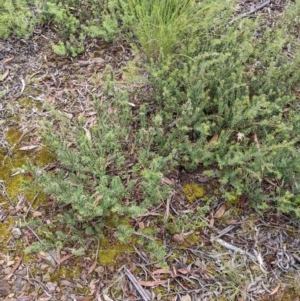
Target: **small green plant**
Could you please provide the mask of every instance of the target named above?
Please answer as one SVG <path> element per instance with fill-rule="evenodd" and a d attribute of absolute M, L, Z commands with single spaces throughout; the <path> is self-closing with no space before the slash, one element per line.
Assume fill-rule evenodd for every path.
<path fill-rule="evenodd" d="M 70 0 L 62 2 L 57 0 L 49 0 L 45 3 L 44 12 L 42 16 L 43 22 L 47 22 L 51 21 L 61 39 L 57 44 L 53 45 L 53 49 L 57 54 L 62 55 L 71 54 L 72 56 L 76 56 L 84 51 L 84 43 L 87 38 L 102 38 L 107 42 L 112 41 L 115 36 L 119 31 L 117 17 L 115 14 L 115 1 L 107 0 L 95 2 L 96 1 L 90 0 L 78 1 Z"/>
<path fill-rule="evenodd" d="M 148 59 L 152 59 L 156 60 L 163 56 L 166 56 L 174 52 L 181 43 L 185 43 L 186 35 L 193 35 L 195 21 L 199 15 L 199 6 L 194 0 L 169 0 L 163 1 L 155 0 L 151 1 L 143 0 L 129 0 L 122 2 L 122 4 L 124 25 L 125 23 L 135 35 L 142 50 Z"/>
<path fill-rule="evenodd" d="M 84 51 L 84 43 L 87 37 L 102 38 L 107 42 L 112 41 L 119 31 L 117 15 L 115 13 L 115 0 L 107 0 L 99 1 L 87 0 L 81 1 L 73 0 L 61 1 L 57 0 L 39 1 L 30 1 L 25 0 L 9 1 L 0 0 L 0 38 L 6 38 L 14 33 L 21 37 L 28 38 L 33 33 L 35 25 L 41 22 L 41 24 L 48 23 L 52 24 L 52 28 L 56 30 L 60 39 L 56 44 L 53 44 L 53 48 L 56 53 L 60 55 L 65 55 L 69 54 L 76 56 Z"/>
<path fill-rule="evenodd" d="M 22 37 L 28 37 L 33 33 L 34 27 L 38 21 L 36 17 L 41 6 L 40 1 L 15 0 L 17 1 L 7 0 L 0 0 L 0 38 L 8 38 L 10 34 L 14 33 Z"/>
<path fill-rule="evenodd" d="M 133 120 L 131 109 L 125 92 L 116 93 L 109 90 L 106 99 L 94 99 L 94 104 L 97 115 L 97 122 L 88 128 L 86 126 L 87 122 L 82 116 L 75 124 L 70 124 L 68 120 L 59 114 L 55 115 L 60 121 L 59 137 L 51 129 L 52 125 L 45 125 L 45 139 L 60 163 L 60 170 L 52 173 L 35 171 L 40 175 L 36 177 L 37 183 L 43 187 L 46 193 L 52 196 L 58 203 L 67 209 L 57 215 L 56 222 L 60 225 L 64 225 L 62 229 L 56 229 L 53 234 L 56 238 L 59 233 L 70 230 L 72 234 L 64 243 L 70 243 L 74 242 L 84 245 L 83 234 L 101 237 L 105 226 L 112 217 L 117 228 L 116 236 L 120 241 L 127 240 L 134 232 L 129 223 L 124 223 L 124 221 L 144 213 L 155 204 L 162 202 L 168 196 L 169 188 L 161 183 L 162 174 L 169 168 L 171 156 L 161 157 L 153 152 L 148 140 L 143 138 L 146 128 L 141 127 L 134 138 L 131 127 Z M 137 157 L 134 159 L 129 151 L 134 145 Z M 43 237 L 47 231 L 43 230 Z"/>

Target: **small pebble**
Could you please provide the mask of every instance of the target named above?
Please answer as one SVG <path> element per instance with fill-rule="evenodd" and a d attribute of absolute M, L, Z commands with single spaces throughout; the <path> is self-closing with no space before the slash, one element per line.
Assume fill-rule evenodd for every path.
<path fill-rule="evenodd" d="M 174 236 L 173 234 L 172 240 L 176 243 L 180 245 L 184 243 L 184 236 L 181 234 L 175 234 Z"/>

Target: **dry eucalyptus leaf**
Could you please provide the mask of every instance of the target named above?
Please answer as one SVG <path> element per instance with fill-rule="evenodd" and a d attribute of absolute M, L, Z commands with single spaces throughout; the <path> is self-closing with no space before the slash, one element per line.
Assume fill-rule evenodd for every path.
<path fill-rule="evenodd" d="M 13 260 L 9 261 L 8 261 L 6 265 L 7 267 L 11 266 L 16 262 Z"/>
<path fill-rule="evenodd" d="M 34 211 L 32 215 L 34 216 L 32 217 L 38 217 L 42 216 L 42 213 L 38 211 Z"/>
<path fill-rule="evenodd" d="M 221 215 L 222 217 L 225 211 L 225 204 L 224 204 L 222 205 L 221 205 L 217 211 L 215 213 L 213 217 L 217 219 L 221 217 Z"/>
<path fill-rule="evenodd" d="M 13 60 L 15 58 L 13 57 L 9 57 L 5 59 L 3 59 L 2 63 L 4 64 L 9 62 Z"/>
<path fill-rule="evenodd" d="M 271 296 L 276 294 L 278 291 L 280 287 L 280 284 L 278 284 L 272 291 L 269 295 Z"/>
<path fill-rule="evenodd" d="M 170 179 L 166 177 L 164 177 L 163 176 L 162 181 L 163 184 L 174 185 L 174 182 Z"/>
<path fill-rule="evenodd" d="M 61 279 L 60 281 L 60 285 L 63 286 L 71 287 L 76 288 L 76 284 L 73 282 L 69 281 L 65 279 Z"/>
<path fill-rule="evenodd" d="M 89 269 L 87 275 L 91 274 L 95 269 L 97 264 L 97 261 L 95 261 Z"/>
<path fill-rule="evenodd" d="M 187 295 L 182 296 L 181 301 L 192 301 L 191 297 L 188 293 Z"/>
<path fill-rule="evenodd" d="M 139 222 L 138 226 L 139 224 L 139 229 L 144 229 L 145 227 L 145 226 L 144 222 Z"/>
<path fill-rule="evenodd" d="M 109 295 L 103 294 L 103 295 L 103 299 L 106 301 L 115 301 L 108 296 Z"/>
<path fill-rule="evenodd" d="M 9 72 L 9 69 L 6 69 L 4 73 L 2 75 L 1 81 L 4 81 L 9 74 L 10 70 Z"/>
<path fill-rule="evenodd" d="M 213 137 L 210 139 L 209 143 L 213 143 L 217 142 L 219 137 L 218 133 L 215 133 Z"/>
<path fill-rule="evenodd" d="M 25 151 L 34 149 L 40 146 L 38 145 L 32 145 L 28 146 L 25 146 L 18 149 L 21 150 Z"/>

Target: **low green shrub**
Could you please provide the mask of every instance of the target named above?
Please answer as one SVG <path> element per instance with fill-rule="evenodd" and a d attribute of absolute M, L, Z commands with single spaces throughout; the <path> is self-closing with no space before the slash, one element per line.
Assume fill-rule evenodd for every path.
<path fill-rule="evenodd" d="M 44 124 L 45 130 L 45 140 L 57 158 L 60 165 L 60 169 L 52 173 L 41 172 L 35 169 L 37 183 L 44 188 L 45 192 L 52 196 L 59 205 L 67 209 L 56 217 L 58 224 L 68 228 L 72 235 L 64 238 L 63 242 L 54 234 L 56 244 L 76 242 L 80 242 L 78 233 L 102 237 L 104 226 L 108 220 L 114 217 L 114 224 L 118 229 L 116 235 L 121 241 L 126 240 L 134 232 L 127 220 L 144 213 L 155 204 L 159 204 L 168 197 L 169 188 L 161 183 L 162 175 L 170 166 L 171 156 L 162 157 L 151 151 L 151 139 L 155 134 L 155 129 L 141 126 L 137 132 L 133 132 L 132 125 L 133 120 L 131 108 L 126 91 L 115 92 L 110 90 L 110 96 L 101 99 L 94 98 L 94 106 L 97 113 L 97 121 L 90 128 L 86 128 L 88 121 L 81 116 L 77 122 L 71 124 L 67 118 L 62 115 L 56 113 L 56 120 L 60 120 L 59 136 L 53 133 L 51 124 Z M 161 252 L 161 248 L 157 247 L 158 257 Z M 130 151 L 135 148 L 134 154 Z M 152 241 L 149 246 L 153 245 Z"/>
<path fill-rule="evenodd" d="M 111 41 L 118 32 L 119 32 L 117 19 L 114 13 L 114 1 L 106 0 L 97 1 L 91 0 L 78 1 L 76 0 L 70 0 L 62 2 L 58 0 L 49 0 L 45 3 L 44 12 L 42 18 L 43 22 L 51 22 L 62 39 L 57 44 L 53 45 L 53 49 L 57 54 L 62 55 L 71 54 L 72 56 L 76 56 L 84 51 L 84 43 L 87 38 L 102 38 L 107 42 Z"/>
<path fill-rule="evenodd" d="M 10 0 L 0 0 L 0 39 L 7 38 L 13 33 L 14 33 L 21 37 L 29 37 L 32 33 L 36 24 L 37 24 L 38 20 L 36 17 L 41 6 L 40 1 L 34 0 L 36 1 L 18 0 L 14 1 Z"/>
<path fill-rule="evenodd" d="M 65 55 L 69 54 L 76 56 L 84 51 L 84 43 L 87 38 L 101 38 L 110 43 L 120 30 L 118 27 L 118 20 L 115 14 L 116 0 L 99 0 L 101 1 L 87 0 L 82 1 L 74 0 L 61 1 L 59 0 L 37 1 L 18 0 L 16 1 L 7 0 L 0 0 L 0 38 L 6 38 L 13 34 L 17 34 L 18 36 L 27 38 L 31 36 L 37 24 L 51 24 L 58 34 L 59 40 L 56 44 L 53 44 L 53 48 L 56 53 L 60 55 Z"/>
<path fill-rule="evenodd" d="M 136 91 L 130 92 L 130 96 L 109 82 L 103 99 L 94 98 L 94 104 L 97 115 L 96 123 L 91 125 L 83 117 L 74 123 L 60 116 L 60 135 L 56 135 L 50 130 L 53 125 L 47 127 L 45 138 L 61 164 L 60 170 L 53 173 L 41 173 L 36 180 L 58 203 L 67 208 L 57 219 L 75 234 L 70 239 L 78 242 L 83 235 L 81 231 L 91 235 L 101 235 L 107 218 L 114 216 L 120 226 L 116 236 L 121 240 L 133 234 L 131 226 L 121 223 L 122 217 L 133 218 L 168 198 L 169 189 L 161 184 L 162 175 L 180 165 L 191 170 L 201 164 L 205 166 L 207 174 L 219 176 L 224 198 L 246 194 L 256 208 L 262 211 L 275 203 L 278 210 L 300 217 L 299 200 L 299 181 L 300 157 L 298 148 L 300 137 L 299 99 L 295 96 L 299 86 L 299 44 L 294 41 L 292 57 L 287 49 L 292 25 L 284 22 L 276 29 L 265 29 L 259 33 L 259 20 L 241 20 L 229 25 L 232 15 L 232 2 L 228 1 L 218 6 L 212 1 L 198 2 L 199 18 L 192 19 L 188 27 L 191 34 L 186 36 L 182 43 L 177 43 L 184 31 L 178 33 L 164 51 L 164 40 L 159 41 L 147 50 L 147 32 L 150 23 L 133 32 L 137 46 L 148 57 L 148 64 L 142 66 L 148 73 L 149 87 L 141 105 L 132 109 L 128 101 Z M 125 29 L 129 31 L 132 20 L 123 18 Z M 272 184 L 273 189 L 266 190 L 265 181 Z M 139 19 L 141 10 L 137 10 L 133 17 Z M 148 7 L 146 16 L 153 17 Z M 119 7 L 114 3 L 109 10 Z M 152 241 L 150 247 L 154 249 Z"/>
<path fill-rule="evenodd" d="M 152 118 L 161 118 L 162 128 L 155 137 L 154 142 L 160 155 L 167 155 L 170 149 L 176 151 L 177 162 L 188 169 L 192 169 L 201 164 L 207 167 L 207 172 L 211 174 L 214 167 L 218 166 L 221 183 L 226 187 L 229 183 L 234 189 L 234 194 L 240 195 L 246 193 L 258 209 L 265 209 L 275 201 L 280 210 L 295 214 L 299 219 L 300 213 L 298 205 L 300 158 L 298 147 L 300 136 L 299 102 L 295 92 L 299 86 L 299 43 L 294 45 L 292 58 L 286 49 L 290 36 L 285 26 L 275 29 L 264 29 L 261 38 L 257 36 L 259 21 L 244 20 L 228 27 L 230 16 L 223 13 L 222 20 L 216 28 L 214 14 L 207 14 L 201 21 L 207 29 L 207 35 L 193 36 L 188 44 L 182 46 L 181 52 L 187 55 L 183 57 L 171 56 L 162 63 L 148 67 L 153 91 L 148 102 L 156 100 L 156 111 Z M 276 188 L 267 193 L 263 184 L 264 180 L 274 183 Z M 204 1 L 201 5 L 206 7 L 211 1 Z M 225 196 L 230 198 L 230 193 Z"/>

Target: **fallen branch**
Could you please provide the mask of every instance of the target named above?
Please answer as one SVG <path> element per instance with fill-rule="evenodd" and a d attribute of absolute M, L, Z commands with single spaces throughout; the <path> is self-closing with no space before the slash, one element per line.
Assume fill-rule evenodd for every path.
<path fill-rule="evenodd" d="M 250 253 L 227 242 L 219 238 L 213 240 L 214 242 L 218 242 L 219 244 L 227 249 L 239 254 L 246 255 L 256 264 L 258 265 L 263 273 L 267 273 L 263 265 L 263 262 L 261 257 L 256 257 Z"/>
<path fill-rule="evenodd" d="M 126 275 L 133 285 L 140 295 L 144 301 L 150 301 L 150 299 L 149 297 L 141 286 L 138 282 L 134 276 L 128 269 L 124 267 L 124 270 Z"/>
<path fill-rule="evenodd" d="M 271 0 L 269 0 L 265 2 L 260 5 L 256 6 L 256 7 L 249 11 L 239 15 L 231 20 L 228 24 L 229 25 L 231 25 L 236 21 L 240 19 L 250 15 L 263 8 L 271 3 Z"/>

